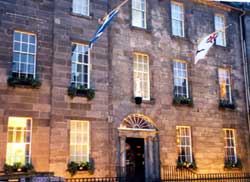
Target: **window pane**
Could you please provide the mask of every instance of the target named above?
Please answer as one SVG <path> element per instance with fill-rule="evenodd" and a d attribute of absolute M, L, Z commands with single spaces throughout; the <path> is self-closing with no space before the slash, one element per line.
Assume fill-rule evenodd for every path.
<path fill-rule="evenodd" d="M 72 69 L 72 75 L 71 79 L 72 81 L 71 83 L 76 86 L 81 86 L 89 88 L 88 87 L 88 71 L 89 65 L 88 48 L 86 45 L 78 44 L 74 43 L 72 46 L 72 57 L 71 55 L 72 62 L 72 66 L 71 71 Z"/>
<path fill-rule="evenodd" d="M 31 128 L 26 127 L 27 120 L 25 118 L 9 117 L 8 126 L 8 139 L 7 148 L 6 159 L 6 163 L 12 165 L 16 162 L 20 162 L 24 164 L 30 161 L 30 147 L 31 137 L 30 139 L 31 132 Z"/>
<path fill-rule="evenodd" d="M 218 37 L 216 39 L 216 45 L 226 46 L 225 33 L 225 29 L 224 31 L 225 26 L 225 20 L 223 15 L 215 15 L 214 19 L 215 27 L 215 31 L 222 30 L 223 30 L 223 31 L 218 33 Z"/>
<path fill-rule="evenodd" d="M 72 4 L 73 8 L 73 12 L 79 14 L 85 15 L 88 16 L 89 14 L 89 0 L 73 0 L 73 6 Z"/>
<path fill-rule="evenodd" d="M 229 69 L 225 69 L 219 68 L 218 72 L 219 78 L 219 83 L 220 95 L 220 99 L 230 101 L 228 102 L 232 102 L 231 95 L 231 90 L 230 75 L 230 71 Z"/>
<path fill-rule="evenodd" d="M 186 63 L 176 61 L 175 60 L 173 64 L 174 68 L 174 95 L 177 97 L 188 97 L 188 90 L 187 73 L 187 69 L 186 71 L 187 66 Z"/>
<path fill-rule="evenodd" d="M 172 3 L 171 5 L 171 9 L 172 25 L 172 31 L 173 35 L 184 37 L 184 18 L 183 14 L 184 14 L 183 10 L 183 6 L 180 4 Z"/>
<path fill-rule="evenodd" d="M 148 56 L 143 55 L 139 54 L 135 54 L 134 57 L 133 63 L 134 75 L 134 95 L 138 95 L 139 94 L 141 95 L 143 99 L 148 100 L 150 99 L 150 93 L 149 89 L 150 85 L 149 78 L 149 63 Z M 135 93 L 138 92 L 140 93 Z"/>
<path fill-rule="evenodd" d="M 192 154 L 191 137 L 191 129 L 188 127 L 179 127 L 178 125 L 177 130 L 177 145 L 179 153 L 178 154 L 178 160 L 180 160 L 180 162 L 191 162 L 193 161 Z"/>
<path fill-rule="evenodd" d="M 71 122 L 70 127 L 70 159 L 73 161 L 78 162 L 82 162 L 87 161 L 89 160 L 87 156 L 89 155 L 89 138 L 88 140 L 89 135 L 88 122 L 86 121 L 69 121 Z"/>
<path fill-rule="evenodd" d="M 232 129 L 225 129 L 224 132 L 224 144 L 225 156 L 225 160 L 227 161 L 231 161 L 235 163 L 237 162 L 236 150 L 235 141 L 234 130 Z"/>
<path fill-rule="evenodd" d="M 138 27 L 142 28 L 146 28 L 146 23 L 145 25 L 146 19 L 146 4 L 145 0 L 132 0 L 132 25 Z"/>
<path fill-rule="evenodd" d="M 28 64 L 32 64 L 35 65 L 35 59 L 36 39 L 36 35 L 26 33 L 22 32 L 16 32 L 15 30 L 14 34 L 14 38 L 13 57 L 13 62 L 12 71 L 17 73 L 19 74 L 16 74 L 18 77 L 25 78 L 31 77 L 32 78 L 35 76 L 34 71 L 34 65 L 33 68 L 29 67 Z M 17 63 L 19 64 L 14 64 Z"/>

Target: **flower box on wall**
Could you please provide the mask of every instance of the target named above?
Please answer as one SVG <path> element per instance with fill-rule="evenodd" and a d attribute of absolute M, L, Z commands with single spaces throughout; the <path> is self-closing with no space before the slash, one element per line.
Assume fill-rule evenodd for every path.
<path fill-rule="evenodd" d="M 70 86 L 68 89 L 68 95 L 73 98 L 74 97 L 78 96 L 79 97 L 85 97 L 89 100 L 92 100 L 95 96 L 95 90 L 82 87 L 80 87 Z"/>
<path fill-rule="evenodd" d="M 219 108 L 222 109 L 226 109 L 235 110 L 236 108 L 236 104 L 233 102 L 228 101 L 230 100 L 221 100 L 220 98 L 219 103 Z"/>
<path fill-rule="evenodd" d="M 21 173 L 30 173 L 35 171 L 33 165 L 28 163 L 24 165 L 18 162 L 16 163 L 15 163 L 12 165 L 4 164 L 3 169 L 4 173 L 6 174 Z"/>
<path fill-rule="evenodd" d="M 135 97 L 134 99 L 136 104 L 139 105 L 142 103 L 142 97 Z"/>
<path fill-rule="evenodd" d="M 78 171 L 86 171 L 90 173 L 91 174 L 93 174 L 93 168 L 90 162 L 81 162 L 79 163 L 71 161 L 72 162 L 69 162 L 67 166 L 67 170 L 71 175 L 72 176 L 76 175 Z"/>
<path fill-rule="evenodd" d="M 242 164 L 240 159 L 238 157 L 237 162 L 233 161 L 230 161 L 226 160 L 224 165 L 224 169 L 229 170 L 241 170 L 242 168 Z"/>
<path fill-rule="evenodd" d="M 175 96 L 173 99 L 173 105 L 179 106 L 183 106 L 181 105 L 186 106 L 193 107 L 193 100 L 190 98 L 183 97 L 179 96 Z"/>
<path fill-rule="evenodd" d="M 13 87 L 14 89 L 17 86 L 21 86 L 35 88 L 40 88 L 41 84 L 41 82 L 37 79 L 32 78 L 28 78 L 24 77 L 25 78 L 20 77 L 16 77 L 12 76 L 10 77 L 9 77 L 7 81 L 9 86 Z"/>

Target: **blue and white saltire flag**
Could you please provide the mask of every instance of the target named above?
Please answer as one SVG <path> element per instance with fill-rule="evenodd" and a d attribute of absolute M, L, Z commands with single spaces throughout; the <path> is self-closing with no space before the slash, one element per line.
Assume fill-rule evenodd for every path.
<path fill-rule="evenodd" d="M 91 49 L 95 41 L 102 35 L 104 31 L 111 22 L 113 18 L 117 15 L 121 7 L 127 2 L 129 1 L 127 0 L 124 1 L 118 6 L 107 15 L 105 16 L 104 17 L 101 21 L 102 23 L 97 30 L 93 37 L 90 41 L 89 44 L 89 48 Z"/>

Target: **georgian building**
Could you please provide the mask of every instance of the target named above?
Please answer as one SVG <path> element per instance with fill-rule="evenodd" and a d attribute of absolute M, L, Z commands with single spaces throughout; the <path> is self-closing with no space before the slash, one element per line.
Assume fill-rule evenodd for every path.
<path fill-rule="evenodd" d="M 225 4 L 195 0 L 131 0 L 123 8 L 91 50 L 88 49 L 88 43 L 98 28 L 98 19 L 122 1 L 116 0 L 45 0 L 33 1 L 29 0 L 7 1 L 0 0 L 0 166 L 6 164 L 12 165 L 17 162 L 32 163 L 36 171 L 53 171 L 57 176 L 70 177 L 66 165 L 71 161 L 78 162 L 90 162 L 94 173 L 78 172 L 75 177 L 96 176 L 116 176 L 118 167 L 133 166 L 137 174 L 146 177 L 158 177 L 162 166 L 175 166 L 187 163 L 197 167 L 197 173 L 228 172 L 224 164 L 242 165 L 242 171 L 249 171 L 249 133 L 245 89 L 246 83 L 241 45 L 240 11 Z M 206 58 L 194 65 L 194 56 L 196 52 L 198 40 L 212 32 L 226 28 L 228 24 L 232 25 L 224 32 L 220 32 L 215 44 L 210 50 Z M 138 105 L 140 99 L 135 101 L 136 86 L 142 95 L 142 103 Z"/>

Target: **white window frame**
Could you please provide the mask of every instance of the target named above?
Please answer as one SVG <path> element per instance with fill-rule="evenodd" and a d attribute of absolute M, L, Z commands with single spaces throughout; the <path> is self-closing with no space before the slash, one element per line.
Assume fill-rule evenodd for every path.
<path fill-rule="evenodd" d="M 71 67 L 73 64 L 77 64 L 76 65 L 74 72 L 72 72 L 72 68 L 71 71 L 71 84 L 75 84 L 75 87 L 82 86 L 84 87 L 85 82 L 84 81 L 84 66 L 87 66 L 88 68 L 87 77 L 88 81 L 87 82 L 87 87 L 85 88 L 89 89 L 90 87 L 90 49 L 89 49 L 87 44 L 78 43 L 76 42 L 72 42 L 72 48 L 74 45 L 81 46 L 82 46 L 88 49 L 88 64 L 84 63 L 84 60 L 81 62 L 83 63 L 81 63 L 77 61 L 72 59 L 72 57 L 71 58 Z M 73 73 L 79 73 L 77 71 L 77 65 L 81 65 L 82 67 L 82 72 L 81 74 L 83 75 L 82 80 L 82 82 L 78 82 L 77 80 L 77 78 L 74 82 L 72 78 Z M 84 59 L 84 55 L 86 54 L 83 54 L 77 51 L 76 51 L 72 52 L 72 56 L 75 52 L 78 54 L 81 54 L 83 58 Z"/>
<path fill-rule="evenodd" d="M 6 158 L 6 163 L 10 165 L 14 165 L 13 164 L 18 161 L 16 161 L 12 159 L 14 157 L 15 159 L 15 156 L 11 156 L 10 159 L 12 161 L 8 161 L 8 156 L 11 152 L 8 149 L 9 144 L 24 144 L 25 148 L 24 151 L 25 149 L 25 164 L 27 163 L 31 163 L 31 158 L 32 150 L 31 144 L 32 146 L 32 118 L 22 117 L 9 117 L 8 120 L 8 124 L 7 141 Z M 16 128 L 11 130 L 9 129 L 9 122 L 14 121 L 19 121 L 17 120 L 27 122 L 27 120 L 30 120 L 30 130 L 26 129 L 20 129 L 22 130 Z M 10 131 L 12 131 L 13 137 L 11 137 L 15 140 L 14 138 L 16 138 L 17 131 L 21 132 L 21 138 L 24 139 L 24 133 L 30 133 L 30 140 L 29 142 L 25 141 L 17 142 L 9 142 L 9 135 Z M 29 145 L 29 156 L 27 156 L 26 155 L 26 145 Z M 28 161 L 26 161 L 26 158 L 28 157 Z"/>
<path fill-rule="evenodd" d="M 186 98 L 189 98 L 189 91 L 188 76 L 188 67 L 187 69 L 188 65 L 186 61 L 184 61 L 175 59 L 174 61 L 173 59 L 173 67 L 174 75 L 173 73 L 174 77 L 174 89 L 175 87 L 175 79 L 181 80 L 186 79 Z M 185 65 L 185 69 L 180 69 L 176 67 L 175 68 L 175 63 L 185 64 L 183 65 Z M 186 73 L 186 77 L 180 76 L 179 75 L 177 76 L 176 72 L 178 72 L 179 71 L 185 71 Z M 176 92 L 177 92 L 177 97 L 184 97 L 183 94 L 178 93 L 178 89 Z M 176 95 L 175 91 L 174 93 L 174 97 Z"/>
<path fill-rule="evenodd" d="M 147 0 L 136 0 L 132 0 L 132 26 L 146 29 L 147 25 Z M 143 13 L 144 15 L 144 19 L 140 19 L 142 20 L 140 21 L 144 23 L 144 26 L 139 26 L 134 24 L 133 21 L 135 17 L 134 18 L 133 13 L 134 11 Z M 133 1 L 140 1 L 140 4 L 142 7 L 141 3 L 142 5 L 142 1 L 144 1 L 145 5 L 144 3 L 144 9 L 141 8 L 139 9 L 135 7 L 134 8 L 134 4 L 135 2 Z"/>
<path fill-rule="evenodd" d="M 215 31 L 221 30 L 224 32 L 219 31 L 221 32 L 218 32 L 218 37 L 216 39 L 216 43 L 215 41 L 216 45 L 227 47 L 226 46 L 226 28 L 225 30 L 226 23 L 226 19 L 224 15 L 220 14 L 215 14 L 214 17 L 214 23 Z M 222 42 L 218 42 L 218 41 L 221 37 Z M 219 22 L 219 19 L 223 21 Z"/>
<path fill-rule="evenodd" d="M 89 162 L 90 160 L 90 125 L 89 121 L 81 120 L 70 120 L 70 138 L 73 133 L 75 134 L 75 141 L 77 141 L 77 133 L 80 134 L 78 133 L 82 134 L 81 136 L 82 138 L 84 134 L 87 134 L 87 143 L 80 143 L 80 144 L 76 142 L 77 143 L 73 143 L 70 139 L 70 152 L 69 152 L 70 154 L 69 159 L 70 157 L 70 161 L 78 162 Z M 75 152 L 78 144 L 79 145 L 87 145 L 87 160 L 85 161 L 83 159 L 84 154 L 82 150 L 81 152 L 83 153 L 77 155 L 73 155 L 71 152 L 71 145 L 74 145 L 75 149 Z M 87 127 L 86 131 L 73 130 L 71 127 L 72 122 L 75 122 L 77 126 L 77 124 L 78 122 L 83 123 L 87 123 Z M 78 156 L 82 157 L 82 159 L 78 161 L 74 160 L 72 160 L 73 157 L 71 156 Z M 82 126 L 81 128 L 83 128 Z M 77 127 L 76 129 L 78 129 Z M 78 153 L 74 153 L 76 154 Z"/>
<path fill-rule="evenodd" d="M 229 80 L 229 83 L 225 83 L 226 88 L 228 85 L 229 89 L 229 98 L 227 98 L 227 88 L 226 91 L 226 100 L 227 100 L 231 103 L 232 103 L 232 99 L 231 88 L 232 90 L 231 85 L 231 73 L 230 68 L 218 68 L 218 75 L 219 83 L 219 87 L 221 86 L 221 82 L 224 78 L 224 80 L 228 79 Z M 221 88 L 219 88 L 220 99 L 222 99 L 221 96 Z M 221 73 L 224 72 L 227 74 L 226 76 L 223 74 Z M 227 77 L 228 75 L 228 78 Z"/>
<path fill-rule="evenodd" d="M 16 30 L 15 30 L 13 34 L 13 64 L 17 62 L 19 71 L 18 72 L 14 72 L 12 68 L 12 73 L 17 73 L 19 78 L 21 77 L 21 74 L 25 74 L 26 79 L 27 78 L 29 74 L 28 70 L 28 66 L 31 65 L 28 61 L 30 55 L 34 56 L 34 68 L 33 77 L 35 80 L 36 74 L 36 63 L 37 45 L 37 38 L 36 34 L 33 33 Z M 27 55 L 27 59 L 25 65 L 26 70 L 25 72 L 21 72 L 21 64 L 25 64 L 21 62 L 21 55 L 25 55 L 23 54 Z M 28 41 L 23 43 L 22 38 L 25 33 L 28 37 Z M 23 44 L 27 44 L 27 52 L 23 52 L 22 50 L 22 46 Z M 19 54 L 19 60 L 17 61 L 18 62 L 14 61 L 14 53 Z M 15 39 L 15 33 L 19 33 L 20 35 L 20 41 L 16 40 Z M 30 43 L 30 36 L 34 36 L 35 38 L 35 43 Z M 19 43 L 20 45 L 20 50 L 15 50 L 15 43 Z M 34 53 L 32 53 L 29 51 L 29 47 L 30 45 L 34 46 Z"/>
<path fill-rule="evenodd" d="M 77 14 L 86 16 L 90 16 L 90 0 L 86 0 L 86 4 L 84 7 L 84 3 L 83 0 L 73 0 L 72 3 L 72 12 L 75 14 Z M 83 8 L 85 8 L 83 7 L 87 8 L 87 12 L 85 14 L 84 12 Z M 82 8 L 80 10 L 76 8 L 79 6 Z"/>
<path fill-rule="evenodd" d="M 174 36 L 185 37 L 185 26 L 184 11 L 184 7 L 183 3 L 175 2 L 176 1 L 171 1 L 171 17 L 172 29 L 172 33 Z M 174 27 L 175 26 L 177 25 L 174 23 L 176 21 L 181 22 L 181 26 L 180 28 L 182 29 L 181 34 L 180 36 L 177 32 L 173 31 L 175 30 Z M 182 7 L 181 8 L 182 11 L 181 12 L 177 12 L 173 9 L 175 9 L 174 6 Z M 175 17 L 175 13 L 179 13 L 181 17 L 181 19 L 179 19 Z"/>
<path fill-rule="evenodd" d="M 133 71 L 134 89 L 134 96 L 135 94 L 136 76 L 134 75 L 138 74 L 142 76 L 141 77 L 144 79 L 140 79 L 141 85 L 141 87 L 142 99 L 145 100 L 149 101 L 150 99 L 150 79 L 149 56 L 147 54 L 139 53 L 138 54 L 137 52 L 133 54 Z M 148 84 L 147 88 L 148 92 L 149 93 L 145 93 L 144 90 L 144 80 L 146 80 Z M 144 65 L 140 67 L 142 67 L 142 70 L 139 70 L 138 67 L 139 63 L 140 64 Z M 143 62 L 146 61 L 147 66 L 147 70 L 144 69 L 145 67 Z M 147 78 L 144 78 L 144 74 L 147 74 Z M 148 95 L 148 97 L 145 97 L 145 95 Z M 147 59 L 144 59 L 145 58 Z"/>
<path fill-rule="evenodd" d="M 180 161 L 183 162 L 188 162 L 192 163 L 193 161 L 192 145 L 192 140 L 191 127 L 189 126 L 176 126 L 177 133 L 176 132 L 177 140 L 178 156 L 179 158 L 181 150 L 184 146 L 185 150 L 185 153 L 184 158 L 185 156 L 185 161 Z M 187 138 L 189 141 L 190 145 L 182 145 L 181 142 L 181 138 Z M 184 129 L 185 131 L 185 129 L 189 130 L 189 135 L 181 135 L 183 132 L 180 131 Z M 187 156 L 188 156 L 186 151 L 187 151 L 186 148 L 189 147 L 190 156 L 188 157 L 190 157 L 190 161 L 188 161 Z M 180 135 L 178 135 L 179 132 Z"/>
<path fill-rule="evenodd" d="M 225 156 L 225 160 L 228 160 L 227 151 L 229 149 L 233 149 L 234 153 L 234 155 L 232 156 L 234 159 L 233 163 L 234 162 L 237 163 L 237 159 L 236 144 L 235 133 L 235 129 L 228 128 L 224 128 L 226 129 L 223 129 L 224 133 L 224 148 Z M 228 137 L 227 136 L 227 132 L 233 132 L 230 135 L 232 134 L 232 136 Z M 230 142 L 231 140 L 230 145 L 228 145 L 227 140 L 230 140 Z M 232 145 L 231 141 L 232 142 L 234 143 Z"/>

